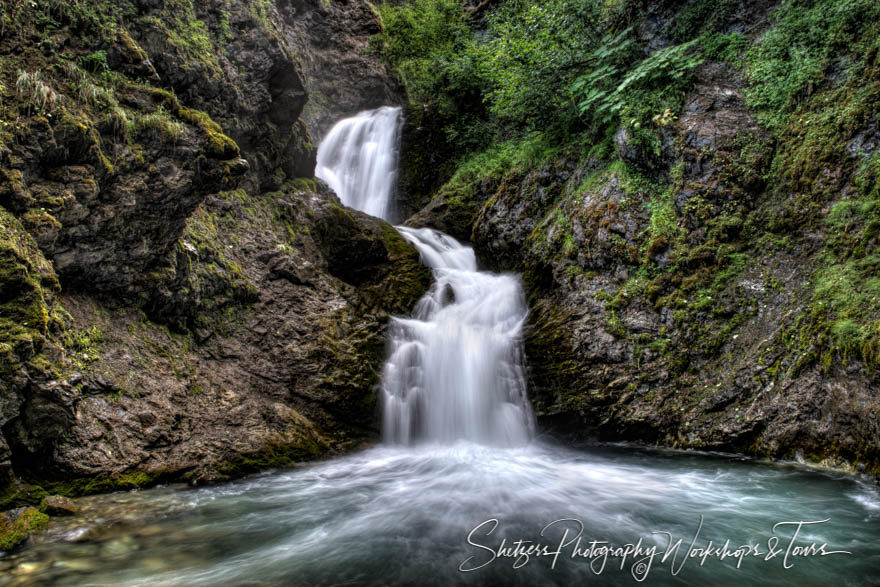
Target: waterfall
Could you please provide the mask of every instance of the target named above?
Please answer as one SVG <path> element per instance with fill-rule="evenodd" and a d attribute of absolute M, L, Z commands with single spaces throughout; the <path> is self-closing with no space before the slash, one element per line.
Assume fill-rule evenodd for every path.
<path fill-rule="evenodd" d="M 423 262 L 433 269 L 435 283 L 417 304 L 411 318 L 392 317 L 388 357 L 383 368 L 381 394 L 384 439 L 389 443 L 444 442 L 466 440 L 488 445 L 513 446 L 527 442 L 534 433 L 534 418 L 527 400 L 523 364 L 522 329 L 528 312 L 518 278 L 478 271 L 473 249 L 436 230 L 397 227 L 398 231 L 419 251 Z M 392 211 L 391 197 L 397 174 L 400 109 L 384 107 L 338 122 L 319 146 L 316 176 L 325 180 L 348 206 L 387 219 Z"/>
<path fill-rule="evenodd" d="M 362 112 L 353 117 L 344 119 L 336 124 L 319 145 L 315 175 L 323 180 L 336 192 L 343 204 L 389 221 L 394 213 L 391 198 L 397 179 L 399 137 L 402 118 L 400 107 L 383 107 L 375 110 Z"/>
<path fill-rule="evenodd" d="M 402 235 L 420 251 L 423 262 L 433 269 L 435 281 L 428 293 L 417 303 L 412 318 L 392 318 L 389 353 L 382 375 L 383 433 L 386 441 L 404 443 L 426 440 L 446 443 L 461 439 L 487 444 L 509 446 L 526 443 L 533 433 L 533 419 L 526 396 L 521 333 L 528 311 L 519 281 L 513 276 L 477 271 L 474 251 L 446 235 L 428 228 L 416 229 L 397 227 Z"/>

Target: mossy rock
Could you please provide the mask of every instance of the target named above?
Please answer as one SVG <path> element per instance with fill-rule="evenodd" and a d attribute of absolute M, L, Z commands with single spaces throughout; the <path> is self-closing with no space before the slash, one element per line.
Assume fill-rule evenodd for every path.
<path fill-rule="evenodd" d="M 0 510 L 30 506 L 38 506 L 49 494 L 45 489 L 40 486 L 16 481 L 4 489 L 0 495 Z"/>
<path fill-rule="evenodd" d="M 9 551 L 22 543 L 35 533 L 47 529 L 49 522 L 49 516 L 32 507 L 28 507 L 13 517 L 6 514 L 0 514 L 0 551 Z"/>
<path fill-rule="evenodd" d="M 151 473 L 136 470 L 113 475 L 90 477 L 57 482 L 45 482 L 44 485 L 54 494 L 66 497 L 75 497 L 98 493 L 107 493 L 115 491 L 121 491 L 144 488 L 157 484 L 167 477 L 160 474 Z"/>
<path fill-rule="evenodd" d="M 329 449 L 323 442 L 311 435 L 306 435 L 294 441 L 278 442 L 269 445 L 260 450 L 238 456 L 227 462 L 208 466 L 185 476 L 186 480 L 195 485 L 230 480 L 268 469 L 291 467 L 303 462 L 312 461 L 325 455 Z"/>
<path fill-rule="evenodd" d="M 211 157 L 222 160 L 235 159 L 240 158 L 240 151 L 238 145 L 230 138 L 222 132 L 222 128 L 215 122 L 205 112 L 185 107 L 179 107 L 176 114 L 182 119 L 201 129 L 205 134 L 207 138 L 206 153 Z"/>
<path fill-rule="evenodd" d="M 26 361 L 32 358 L 41 348 L 48 329 L 54 297 L 60 288 L 52 267 L 39 250 L 35 242 L 17 219 L 0 206 L 0 356 L 4 357 L 0 365 L 0 373 L 9 374 Z"/>

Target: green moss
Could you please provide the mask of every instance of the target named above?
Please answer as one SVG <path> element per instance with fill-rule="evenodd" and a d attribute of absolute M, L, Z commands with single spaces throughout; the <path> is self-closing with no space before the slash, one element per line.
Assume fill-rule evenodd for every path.
<path fill-rule="evenodd" d="M 279 443 L 268 446 L 260 451 L 240 456 L 229 462 L 217 465 L 216 470 L 223 475 L 231 478 L 235 478 L 268 469 L 290 467 L 303 462 L 314 460 L 326 454 L 329 450 L 328 446 L 313 436 L 309 435 L 291 443 Z"/>
<path fill-rule="evenodd" d="M 92 494 L 137 489 L 151 486 L 163 480 L 163 475 L 149 473 L 142 471 L 129 471 L 129 472 L 113 475 L 82 478 L 65 481 L 47 481 L 43 483 L 50 493 L 70 497 L 74 497 Z"/>
<path fill-rule="evenodd" d="M 30 535 L 44 530 L 48 527 L 49 521 L 49 516 L 40 512 L 35 508 L 29 507 L 11 524 L 5 516 L 0 515 L 0 551 L 9 551 L 26 540 Z"/>
<path fill-rule="evenodd" d="M 295 178 L 290 181 L 291 185 L 293 185 L 295 189 L 301 190 L 313 193 L 317 191 L 317 186 L 315 180 L 310 178 Z"/>
<path fill-rule="evenodd" d="M 152 96 L 154 101 L 181 120 L 201 129 L 207 139 L 206 152 L 211 157 L 224 160 L 240 158 L 240 151 L 238 146 L 233 140 L 223 133 L 222 128 L 206 112 L 182 106 L 176 96 L 172 93 L 159 88 L 150 88 L 149 92 Z"/>
<path fill-rule="evenodd" d="M 172 143 L 177 142 L 183 133 L 184 126 L 174 118 L 161 106 L 152 112 L 144 115 L 135 117 L 133 121 L 134 133 L 149 132 L 155 133 L 159 138 Z"/>
<path fill-rule="evenodd" d="M 50 495 L 47 491 L 40 486 L 26 483 L 19 481 L 15 481 L 0 492 L 0 511 L 29 506 L 35 506 L 41 503 L 44 498 Z"/>
<path fill-rule="evenodd" d="M 830 65 L 836 61 L 841 62 L 844 76 L 858 83 L 863 83 L 863 71 L 858 63 L 848 59 L 848 55 L 875 55 L 880 44 L 876 27 L 880 14 L 880 5 L 873 0 L 783 1 L 773 14 L 771 30 L 747 53 L 748 74 L 752 83 L 748 91 L 749 104 L 758 114 L 762 122 L 775 129 L 781 129 L 801 101 L 826 82 L 826 74 Z"/>
<path fill-rule="evenodd" d="M 627 338 L 627 329 L 614 310 L 613 310 L 608 313 L 604 326 L 605 330 L 617 338 L 622 339 Z"/>
<path fill-rule="evenodd" d="M 75 366 L 81 370 L 85 370 L 88 366 L 96 361 L 101 357 L 104 338 L 104 334 L 99 325 L 95 324 L 86 329 L 73 329 L 65 331 L 60 337 L 62 342 L 70 352 L 68 356 Z"/>
<path fill-rule="evenodd" d="M 0 206 L 0 352 L 4 359 L 0 364 L 0 373 L 7 375 L 40 351 L 44 338 L 48 331 L 50 310 L 54 307 L 54 297 L 60 288 L 53 270 L 21 223 Z"/>
<path fill-rule="evenodd" d="M 177 115 L 182 119 L 194 125 L 203 130 L 206 135 L 208 140 L 207 151 L 210 156 L 220 159 L 235 159 L 240 157 L 240 151 L 238 145 L 231 139 L 223 133 L 221 127 L 211 119 L 209 115 L 204 112 L 184 107 L 177 109 Z"/>

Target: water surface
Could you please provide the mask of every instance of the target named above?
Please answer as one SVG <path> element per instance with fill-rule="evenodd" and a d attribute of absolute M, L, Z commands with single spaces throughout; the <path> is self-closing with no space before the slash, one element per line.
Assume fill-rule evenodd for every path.
<path fill-rule="evenodd" d="M 580 555 L 594 539 L 619 547 L 642 540 L 643 547 L 657 547 L 645 585 L 873 585 L 880 565 L 880 498 L 875 487 L 850 477 L 734 458 L 614 447 L 575 450 L 540 441 L 516 448 L 487 447 L 463 442 L 452 446 L 378 447 L 360 453 L 291 470 L 263 474 L 223 486 L 193 489 L 170 487 L 84 498 L 85 514 L 73 519 L 54 518 L 49 533 L 36 538 L 32 546 L 0 560 L 0 585 L 41 584 L 72 585 L 338 585 L 567 584 L 636 585 L 632 573 L 646 572 L 631 555 L 624 562 L 613 556 L 579 556 L 574 543 L 562 548 L 554 566 L 552 556 L 532 557 L 515 570 L 516 557 L 496 557 L 502 539 L 509 550 L 517 540 L 532 540 L 557 551 L 565 530 L 573 538 L 576 522 L 559 522 L 540 535 L 548 523 L 568 517 L 583 524 Z M 694 548 L 730 541 L 731 549 L 750 543 L 766 553 L 768 539 L 777 535 L 782 552 L 770 559 L 748 556 L 737 570 L 737 558 L 689 559 L 679 568 L 703 516 L 704 521 Z M 801 529 L 795 546 L 827 544 L 825 551 L 849 550 L 852 554 L 788 558 L 789 569 L 782 567 L 794 527 L 771 529 L 778 522 L 829 520 Z M 675 560 L 659 561 L 670 540 L 663 532 L 683 541 Z"/>

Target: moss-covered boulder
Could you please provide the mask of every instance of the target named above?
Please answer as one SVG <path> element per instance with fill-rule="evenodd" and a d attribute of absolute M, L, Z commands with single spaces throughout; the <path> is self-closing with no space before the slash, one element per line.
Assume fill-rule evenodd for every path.
<path fill-rule="evenodd" d="M 49 516 L 32 507 L 31 507 L 0 514 L 0 551 L 9 551 L 23 543 L 33 534 L 46 529 L 49 523 Z"/>

